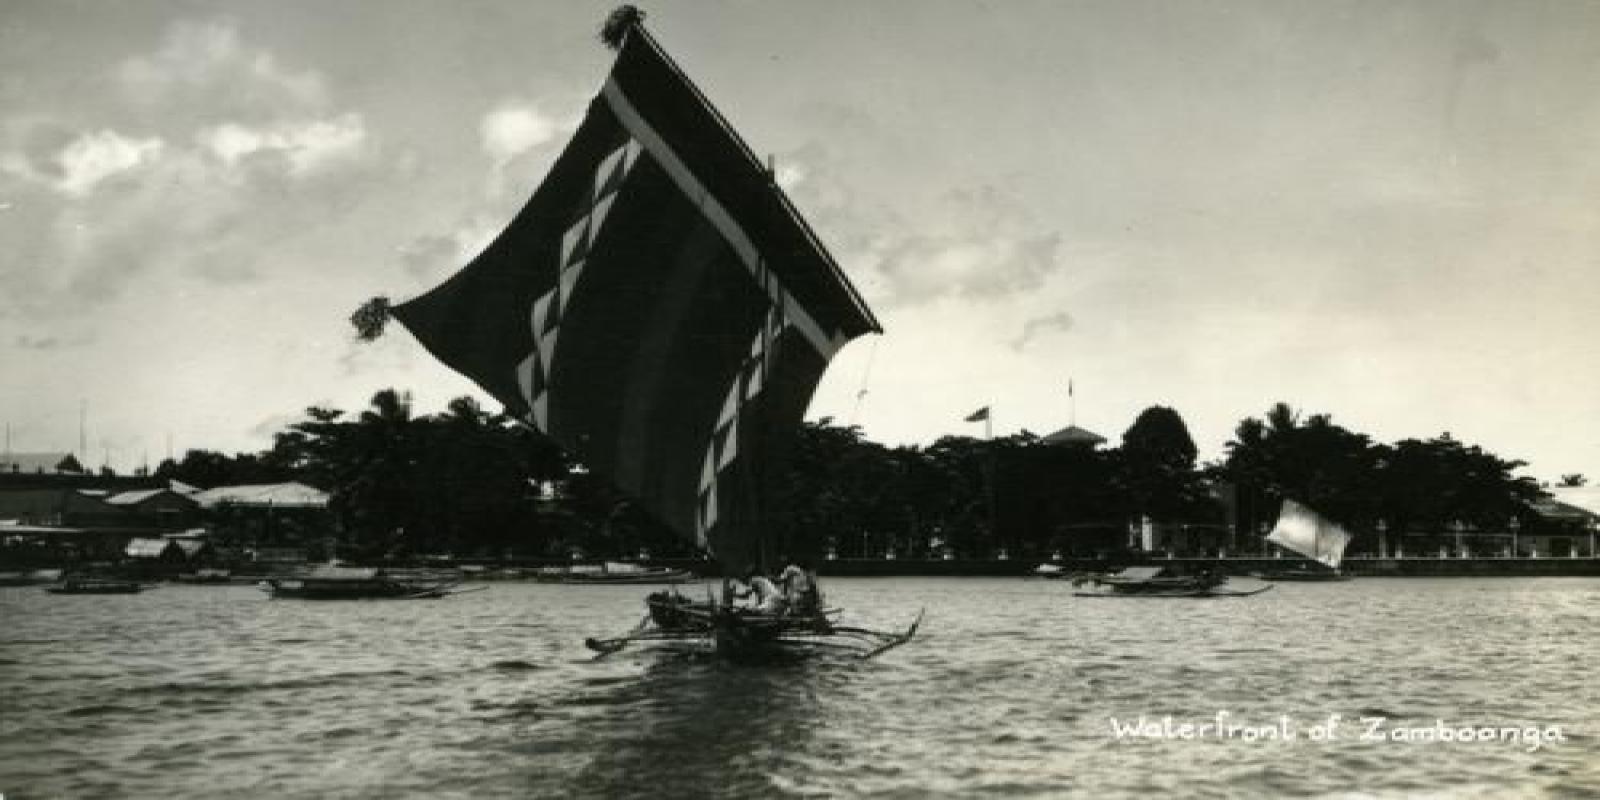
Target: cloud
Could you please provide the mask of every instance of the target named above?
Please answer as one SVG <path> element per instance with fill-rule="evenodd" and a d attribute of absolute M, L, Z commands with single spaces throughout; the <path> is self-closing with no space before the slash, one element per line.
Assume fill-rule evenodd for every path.
<path fill-rule="evenodd" d="M 199 145 L 229 168 L 237 167 L 247 159 L 280 158 L 289 176 L 298 177 L 307 176 L 360 156 L 368 136 L 362 115 L 347 113 L 333 118 L 286 122 L 268 126 L 253 126 L 232 122 L 204 129 L 195 137 Z"/>
<path fill-rule="evenodd" d="M 160 138 L 140 138 L 124 135 L 114 130 L 104 129 L 71 137 L 59 126 L 44 124 L 31 126 L 17 137 L 18 141 L 12 148 L 0 155 L 0 169 L 18 177 L 43 185 L 70 196 L 81 197 L 90 193 L 102 182 L 151 164 L 161 157 L 165 144 Z"/>
<path fill-rule="evenodd" d="M 1062 238 L 1057 233 L 1013 234 L 972 230 L 945 235 L 906 235 L 890 240 L 882 251 L 875 270 L 886 277 L 893 292 L 885 299 L 892 303 L 914 303 L 951 296 L 973 299 L 998 298 L 1039 287 L 1056 264 Z"/>
<path fill-rule="evenodd" d="M 52 335 L 36 336 L 21 334 L 14 339 L 16 347 L 26 350 L 45 351 L 51 351 L 82 346 L 91 342 L 92 338 L 87 336 L 65 337 Z"/>
<path fill-rule="evenodd" d="M 919 306 L 947 298 L 990 300 L 1037 288 L 1062 267 L 1063 235 L 1035 220 L 1033 211 L 1013 192 L 999 188 L 1000 183 L 951 190 L 932 198 L 896 198 L 893 204 L 855 189 L 862 182 L 861 169 L 849 163 L 850 156 L 820 141 L 812 141 L 778 158 L 777 180 L 831 246 L 870 303 L 883 306 Z M 867 121 L 846 117 L 850 130 L 887 148 L 896 142 Z"/>
<path fill-rule="evenodd" d="M 66 147 L 58 156 L 63 176 L 57 187 L 69 194 L 80 195 L 87 194 L 100 182 L 117 174 L 129 171 L 158 158 L 164 143 L 156 138 L 136 139 L 125 137 L 111 130 L 102 130 L 81 137 Z"/>
<path fill-rule="evenodd" d="M 203 101 L 208 108 L 219 108 L 231 113 L 267 113 L 285 107 L 320 107 L 327 102 L 327 90 L 322 75 L 312 70 L 297 71 L 284 67 L 272 52 L 243 42 L 236 24 L 228 21 L 181 21 L 169 26 L 161 47 L 153 53 L 128 58 L 115 69 L 114 78 L 126 98 L 138 104 L 165 105 L 177 102 Z"/>
<path fill-rule="evenodd" d="M 428 234 L 417 237 L 398 249 L 402 264 L 407 274 L 423 282 L 436 280 L 440 277 L 454 272 L 485 249 L 504 226 L 504 220 L 495 216 L 480 214 L 471 217 L 449 232 L 441 234 Z"/>
<path fill-rule="evenodd" d="M 1070 331 L 1076 323 L 1073 316 L 1066 312 L 1059 312 L 1050 315 L 1029 319 L 1023 325 L 1020 335 L 1008 344 L 1015 351 L 1020 351 L 1039 334 L 1051 331 Z"/>
<path fill-rule="evenodd" d="M 550 142 L 563 130 L 564 126 L 531 104 L 509 101 L 484 116 L 479 125 L 481 141 L 484 150 L 499 163 L 504 163 L 543 144 Z"/>
<path fill-rule="evenodd" d="M 338 109 L 320 74 L 287 68 L 274 54 L 245 40 L 231 23 L 181 23 L 172 26 L 154 52 L 125 59 L 113 69 L 107 95 L 82 97 L 81 111 L 70 119 L 38 109 L 19 108 L 0 129 L 0 180 L 18 179 L 3 189 L 14 207 L 0 217 L 0 235 L 8 244 L 7 293 L 0 297 L 0 309 L 36 319 L 86 317 L 136 284 L 164 277 L 237 284 L 257 277 L 259 265 L 361 209 L 355 198 L 391 176 L 378 161 L 383 152 L 360 111 Z"/>

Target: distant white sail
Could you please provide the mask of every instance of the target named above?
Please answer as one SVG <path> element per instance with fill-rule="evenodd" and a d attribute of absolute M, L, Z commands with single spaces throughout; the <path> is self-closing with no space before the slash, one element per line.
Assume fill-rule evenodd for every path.
<path fill-rule="evenodd" d="M 1276 526 L 1267 537 L 1268 541 L 1335 569 L 1339 568 L 1345 550 L 1351 538 L 1351 534 L 1340 526 L 1295 501 L 1285 499 Z"/>

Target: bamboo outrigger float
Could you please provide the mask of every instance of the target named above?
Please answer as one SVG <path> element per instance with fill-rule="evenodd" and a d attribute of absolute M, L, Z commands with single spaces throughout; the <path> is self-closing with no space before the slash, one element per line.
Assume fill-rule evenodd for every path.
<path fill-rule="evenodd" d="M 782 457 L 831 358 L 854 338 L 883 331 L 874 315 L 760 159 L 643 27 L 643 12 L 625 5 L 609 17 L 599 38 L 618 53 L 610 73 L 574 135 L 524 209 L 486 250 L 442 286 L 394 308 L 378 297 L 352 317 L 363 339 L 377 336 L 391 312 L 435 357 L 473 380 L 505 405 L 507 414 L 549 438 L 593 473 L 608 478 L 641 509 L 719 561 L 724 575 L 774 570 L 779 552 L 814 562 L 822 543 L 788 526 L 771 506 L 783 484 Z M 635 641 L 705 639 L 727 652 L 804 643 L 869 642 L 868 656 L 909 641 L 918 624 L 891 634 L 837 624 L 834 611 L 755 614 L 735 607 L 727 590 L 720 601 L 677 603 L 665 622 L 652 612 L 634 633 L 589 643 L 605 654 Z"/>

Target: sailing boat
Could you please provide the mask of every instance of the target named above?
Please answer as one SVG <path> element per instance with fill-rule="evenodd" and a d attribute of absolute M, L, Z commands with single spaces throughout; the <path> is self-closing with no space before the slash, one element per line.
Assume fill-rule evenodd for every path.
<path fill-rule="evenodd" d="M 831 357 L 853 339 L 883 330 L 856 290 L 758 158 L 644 27 L 642 11 L 623 5 L 606 21 L 600 39 L 618 52 L 612 70 L 572 138 L 526 206 L 484 252 L 436 289 L 391 309 L 380 297 L 351 318 L 364 335 L 376 335 L 391 312 L 438 360 L 467 376 L 505 405 L 508 414 L 553 440 L 592 472 L 607 477 L 646 512 L 714 556 L 726 576 L 773 571 L 780 553 L 805 563 L 819 556 L 820 543 L 786 526 L 769 503 L 781 485 L 779 462 Z M 904 642 L 915 631 L 882 635 L 836 625 L 824 611 L 762 619 L 737 612 L 725 590 L 722 602 L 676 600 L 628 636 L 589 641 L 592 648 L 609 653 L 634 640 L 704 637 L 725 645 L 858 635 L 880 647 Z"/>
<path fill-rule="evenodd" d="M 1284 499 L 1275 528 L 1266 536 L 1268 541 L 1306 557 L 1311 562 L 1304 568 L 1263 573 L 1260 578 L 1278 581 L 1337 581 L 1350 579 L 1340 571 L 1344 552 L 1352 536 L 1342 527 L 1306 506 L 1290 499 Z"/>

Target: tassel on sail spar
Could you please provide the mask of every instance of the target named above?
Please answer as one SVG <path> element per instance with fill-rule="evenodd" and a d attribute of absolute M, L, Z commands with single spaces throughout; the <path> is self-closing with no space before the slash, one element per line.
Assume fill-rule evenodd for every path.
<path fill-rule="evenodd" d="M 750 151 L 635 19 L 629 22 L 613 70 L 576 133 L 526 207 L 490 246 L 458 274 L 428 294 L 394 307 L 392 313 L 441 361 L 467 376 L 594 471 L 604 475 L 670 527 L 708 547 L 728 570 L 741 570 L 779 553 L 760 517 L 782 438 L 793 434 L 830 358 L 852 338 L 882 329 L 852 286 Z"/>

